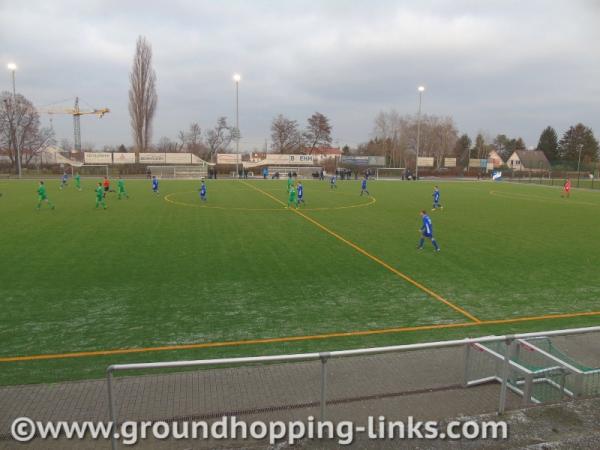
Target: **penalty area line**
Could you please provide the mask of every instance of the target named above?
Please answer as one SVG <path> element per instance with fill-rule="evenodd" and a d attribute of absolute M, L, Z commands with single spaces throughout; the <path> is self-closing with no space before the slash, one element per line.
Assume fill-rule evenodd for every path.
<path fill-rule="evenodd" d="M 419 289 L 425 293 L 476 323 L 482 322 L 479 319 L 464 309 L 458 306 L 407 275 L 391 266 L 387 263 L 376 256 L 373 255 L 361 247 L 330 229 L 311 217 L 296 209 L 291 210 L 319 228 L 357 251 Z M 244 182 L 243 183 L 253 188 L 257 191 L 267 196 L 283 206 L 287 206 L 282 201 L 265 191 L 248 183 Z"/>
<path fill-rule="evenodd" d="M 400 327 L 327 333 L 314 335 L 251 339 L 247 340 L 213 342 L 190 344 L 184 344 L 152 347 L 117 349 L 54 354 L 47 354 L 7 357 L 0 358 L 0 363 L 18 362 L 102 356 L 168 351 L 216 348 L 267 344 L 296 342 L 337 338 L 368 336 L 445 329 L 464 328 L 541 321 L 571 318 L 600 316 L 600 311 L 592 311 L 588 312 L 582 312 L 546 315 L 482 321 L 478 322 L 463 322 L 440 324 L 435 324 L 407 327 Z"/>

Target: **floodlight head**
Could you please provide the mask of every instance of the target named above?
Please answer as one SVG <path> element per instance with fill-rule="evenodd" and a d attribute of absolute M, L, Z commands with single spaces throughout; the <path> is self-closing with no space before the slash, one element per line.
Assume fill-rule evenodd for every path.
<path fill-rule="evenodd" d="M 15 71 L 17 69 L 17 65 L 14 63 L 12 62 L 7 64 L 7 68 L 12 71 Z"/>
<path fill-rule="evenodd" d="M 419 92 L 423 92 L 425 91 L 425 87 L 423 86 L 419 86 L 418 89 Z"/>
<path fill-rule="evenodd" d="M 233 80 L 236 82 L 240 82 L 241 78 L 241 75 L 236 73 L 236 74 L 233 75 Z"/>

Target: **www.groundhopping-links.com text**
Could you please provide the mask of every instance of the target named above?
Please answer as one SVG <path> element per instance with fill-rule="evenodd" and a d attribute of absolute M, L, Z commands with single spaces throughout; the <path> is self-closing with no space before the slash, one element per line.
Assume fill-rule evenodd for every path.
<path fill-rule="evenodd" d="M 452 421 L 442 424 L 436 421 L 419 421 L 410 416 L 404 421 L 388 421 L 384 416 L 368 417 L 366 425 L 357 425 L 350 421 L 333 422 L 316 420 L 313 416 L 309 416 L 306 421 L 260 421 L 246 422 L 234 416 L 225 416 L 213 422 L 199 421 L 125 421 L 116 425 L 111 422 L 74 422 L 60 421 L 52 422 L 36 421 L 27 417 L 21 417 L 14 420 L 11 426 L 11 436 L 18 442 L 29 442 L 35 440 L 82 439 L 115 439 L 125 445 L 134 445 L 146 439 L 167 440 L 236 440 L 240 439 L 267 440 L 272 445 L 278 442 L 286 441 L 291 444 L 303 439 L 327 439 L 334 440 L 341 445 L 348 445 L 354 442 L 357 435 L 363 434 L 370 440 L 409 440 L 508 439 L 508 427 L 505 421 Z"/>

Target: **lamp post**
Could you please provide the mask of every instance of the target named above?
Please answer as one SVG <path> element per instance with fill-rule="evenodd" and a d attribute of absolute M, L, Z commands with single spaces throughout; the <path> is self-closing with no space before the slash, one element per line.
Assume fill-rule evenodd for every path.
<path fill-rule="evenodd" d="M 7 68 L 12 74 L 12 85 L 13 91 L 12 108 L 13 120 L 16 115 L 16 80 L 15 82 L 16 75 L 17 65 L 11 62 L 7 64 Z M 18 177 L 21 178 L 21 162 L 20 149 L 18 145 L 17 146 L 16 135 L 15 124 L 11 122 L 11 140 L 13 144 L 16 151 L 17 163 L 17 169 Z"/>
<path fill-rule="evenodd" d="M 425 86 L 418 86 L 419 98 L 419 107 L 418 111 L 417 132 L 417 139 L 416 154 L 415 175 L 415 179 L 418 180 L 418 163 L 420 144 L 420 133 L 421 117 L 422 95 L 425 90 Z"/>
<path fill-rule="evenodd" d="M 579 147 L 578 158 L 577 170 L 578 174 L 577 181 L 577 186 L 579 189 L 580 183 L 580 171 L 581 155 L 583 144 L 579 142 L 578 147 Z"/>
<path fill-rule="evenodd" d="M 236 114 L 235 131 L 236 153 L 236 177 L 240 176 L 239 175 L 238 165 L 239 155 L 239 136 L 240 138 L 239 129 L 239 83 L 241 79 L 241 75 L 236 73 L 233 77 L 235 83 L 236 91 Z"/>

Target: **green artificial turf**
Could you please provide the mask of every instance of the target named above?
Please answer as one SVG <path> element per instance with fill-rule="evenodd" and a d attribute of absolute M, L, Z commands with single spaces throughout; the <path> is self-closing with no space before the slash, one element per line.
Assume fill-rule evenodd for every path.
<path fill-rule="evenodd" d="M 110 193 L 107 210 L 96 210 L 93 186 L 97 179 L 82 179 L 83 191 L 77 191 L 71 186 L 60 192 L 58 181 L 48 181 L 48 195 L 57 208 L 35 211 L 37 181 L 0 181 L 0 310 L 0 357 L 147 347 L 307 335 L 450 323 L 471 322 L 469 318 L 429 295 L 302 216 L 284 208 L 268 194 L 286 203 L 286 181 L 207 180 L 208 203 L 200 203 L 197 181 L 162 181 L 159 195 L 152 193 L 148 180 L 127 180 L 130 200 L 118 200 Z M 305 181 L 306 216 L 483 321 L 600 310 L 600 284 L 598 274 L 600 258 L 600 193 L 574 190 L 570 199 L 560 198 L 560 189 L 542 186 L 483 182 L 440 182 L 444 211 L 430 212 L 441 251 L 435 254 L 429 242 L 420 253 L 417 249 L 420 208 L 430 209 L 433 183 L 371 181 L 368 188 L 377 201 L 360 196 L 360 181 L 339 181 L 337 190 L 331 190 L 327 182 Z M 99 377 L 110 363 L 340 349 L 488 334 L 598 324 L 600 316 L 539 321 L 297 342 L 41 361 L 0 362 L 0 385 Z"/>

